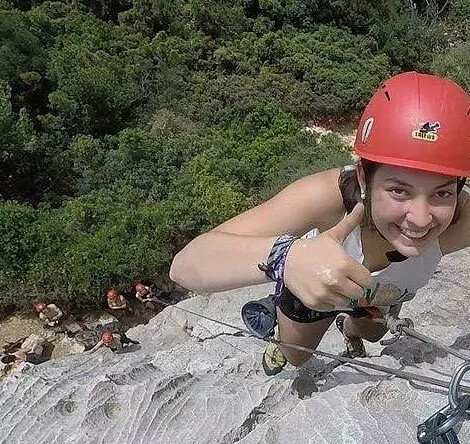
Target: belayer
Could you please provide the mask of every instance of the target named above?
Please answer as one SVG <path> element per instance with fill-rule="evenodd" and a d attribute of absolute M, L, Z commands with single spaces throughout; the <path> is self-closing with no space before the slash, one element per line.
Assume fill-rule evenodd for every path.
<path fill-rule="evenodd" d="M 429 280 L 444 255 L 470 246 L 470 206 L 468 193 L 463 189 L 466 177 L 470 176 L 470 100 L 466 92 L 451 80 L 431 75 L 408 72 L 389 78 L 374 94 L 361 117 L 354 146 L 358 160 L 354 165 L 328 170 L 299 179 L 265 202 L 198 236 L 175 256 L 169 277 L 188 289 L 205 294 L 273 281 L 277 282 L 275 294 L 267 299 L 248 303 L 244 308 L 244 320 L 252 331 L 262 337 L 273 334 L 274 323 L 278 324 L 277 337 L 284 342 L 315 349 L 333 321 L 344 335 L 349 357 L 365 356 L 363 339 L 376 343 L 386 332 L 386 326 L 377 320 L 387 313 L 398 315 L 403 302 L 409 301 Z M 264 355 L 263 366 L 268 375 L 281 370 L 287 361 L 298 367 L 311 357 L 308 352 L 269 343 Z"/>

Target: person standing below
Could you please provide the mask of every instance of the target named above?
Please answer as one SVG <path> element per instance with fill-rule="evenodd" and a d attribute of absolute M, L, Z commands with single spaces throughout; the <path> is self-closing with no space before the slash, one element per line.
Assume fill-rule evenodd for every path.
<path fill-rule="evenodd" d="M 149 286 L 140 282 L 135 285 L 135 295 L 137 299 L 145 305 L 145 307 L 154 311 L 158 309 L 158 307 L 164 305 L 159 299 L 155 297 L 152 290 Z"/>
<path fill-rule="evenodd" d="M 46 304 L 41 302 L 34 305 L 34 309 L 39 313 L 39 319 L 43 322 L 45 328 L 49 328 L 57 326 L 61 321 L 64 315 L 63 311 L 58 307 L 54 304 Z"/>
<path fill-rule="evenodd" d="M 130 313 L 132 313 L 132 310 L 124 296 L 120 294 L 114 289 L 110 289 L 107 293 L 107 303 L 109 308 L 113 310 L 125 310 L 129 312 Z"/>
<path fill-rule="evenodd" d="M 127 337 L 124 333 L 114 333 L 110 331 L 105 331 L 101 336 L 100 341 L 91 349 L 85 352 L 85 354 L 89 354 L 93 353 L 99 349 L 103 347 L 108 348 L 114 352 L 118 352 L 122 351 L 124 346 L 135 345 L 140 343 Z"/>

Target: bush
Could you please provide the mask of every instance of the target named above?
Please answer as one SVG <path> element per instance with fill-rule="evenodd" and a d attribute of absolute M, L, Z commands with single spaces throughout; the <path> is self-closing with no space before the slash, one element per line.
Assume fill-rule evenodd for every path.
<path fill-rule="evenodd" d="M 258 103 L 280 104 L 283 110 L 299 118 L 319 118 L 332 117 L 339 118 L 361 110 L 376 88 L 390 74 L 387 55 L 376 54 L 378 45 L 372 38 L 357 37 L 345 31 L 320 25 L 317 30 L 308 34 L 289 31 L 270 32 L 259 37 L 248 34 L 215 51 L 214 58 L 221 73 L 217 76 L 200 73 L 194 76 L 195 86 L 191 102 L 202 105 L 191 112 L 205 121 L 219 124 L 243 118 Z"/>
<path fill-rule="evenodd" d="M 450 78 L 460 84 L 466 91 L 470 91 L 470 41 L 459 45 L 452 50 L 445 53 L 441 53 L 435 56 L 433 62 L 431 69 L 435 74 Z"/>

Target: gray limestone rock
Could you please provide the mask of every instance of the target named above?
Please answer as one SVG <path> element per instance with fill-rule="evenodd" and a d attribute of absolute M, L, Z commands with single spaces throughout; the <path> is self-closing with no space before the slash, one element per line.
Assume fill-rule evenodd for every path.
<path fill-rule="evenodd" d="M 79 354 L 55 360 L 36 366 L 27 365 L 20 373 L 10 377 L 0 385 L 0 441 L 11 444 L 173 443 L 198 444 L 228 443 L 259 444 L 277 443 L 302 444 L 408 444 L 416 442 L 417 425 L 448 403 L 445 389 L 420 383 L 413 383 L 376 371 L 315 357 L 299 370 L 290 366 L 274 377 L 266 377 L 260 365 L 264 344 L 261 340 L 244 337 L 235 329 L 217 324 L 173 307 L 168 307 L 148 323 L 128 331 L 128 336 L 141 342 L 118 355 L 104 349 L 91 356 Z M 418 331 L 470 354 L 470 304 L 466 304 L 470 293 L 467 273 L 470 263 L 470 251 L 466 250 L 446 257 L 429 285 L 404 307 L 403 315 L 412 318 Z M 448 378 L 461 360 L 406 336 L 393 345 L 367 344 L 369 356 L 363 361 L 441 379 Z M 199 296 L 180 302 L 178 306 L 241 327 L 240 309 L 245 301 L 266 295 L 272 286 L 264 285 L 208 296 Z M 343 349 L 340 333 L 331 328 L 318 348 L 335 354 Z M 470 424 L 464 423 L 456 427 L 462 443 L 470 442 Z"/>

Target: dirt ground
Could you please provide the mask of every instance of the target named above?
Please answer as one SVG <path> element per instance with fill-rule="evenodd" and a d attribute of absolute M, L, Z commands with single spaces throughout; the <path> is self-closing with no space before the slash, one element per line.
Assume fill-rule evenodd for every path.
<path fill-rule="evenodd" d="M 63 333 L 57 334 L 50 330 L 44 328 L 35 312 L 29 315 L 13 315 L 1 321 L 0 322 L 0 352 L 3 351 L 3 346 L 27 337 L 33 333 L 47 340 L 49 353 L 46 354 L 52 359 L 62 357 L 77 352 L 76 348 L 77 344 L 70 340 Z M 76 314 L 73 317 L 69 316 L 65 322 L 75 319 L 91 321 L 97 320 L 101 316 L 107 316 L 111 315 L 118 319 L 124 330 L 126 330 L 136 325 L 148 323 L 149 320 L 159 312 L 147 310 L 142 306 L 136 304 L 133 308 L 132 314 L 122 310 L 112 310 L 106 309 L 85 313 Z"/>
<path fill-rule="evenodd" d="M 14 315 L 0 322 L 0 346 L 8 342 L 13 342 L 17 340 L 28 336 L 33 333 L 41 335 L 45 332 L 37 316 L 32 315 L 26 316 Z"/>
<path fill-rule="evenodd" d="M 44 329 L 42 323 L 39 319 L 37 313 L 33 312 L 31 314 L 25 315 L 13 315 L 0 321 L 0 355 L 3 350 L 3 346 L 27 337 L 33 333 L 46 339 L 50 345 L 52 349 L 50 356 L 51 359 L 62 357 L 77 352 L 71 342 L 64 333 L 56 334 L 50 330 Z M 129 298 L 128 303 L 132 310 L 132 314 L 125 310 L 113 310 L 106 308 L 80 313 L 67 313 L 64 322 L 76 321 L 83 326 L 85 322 L 92 322 L 103 316 L 107 317 L 112 316 L 118 320 L 124 331 L 135 326 L 148 323 L 150 319 L 160 312 L 166 305 L 159 305 L 156 310 L 152 310 L 146 309 L 144 305 L 137 301 Z M 189 296 L 186 292 L 176 291 L 162 297 L 162 300 L 168 304 L 173 304 Z"/>

